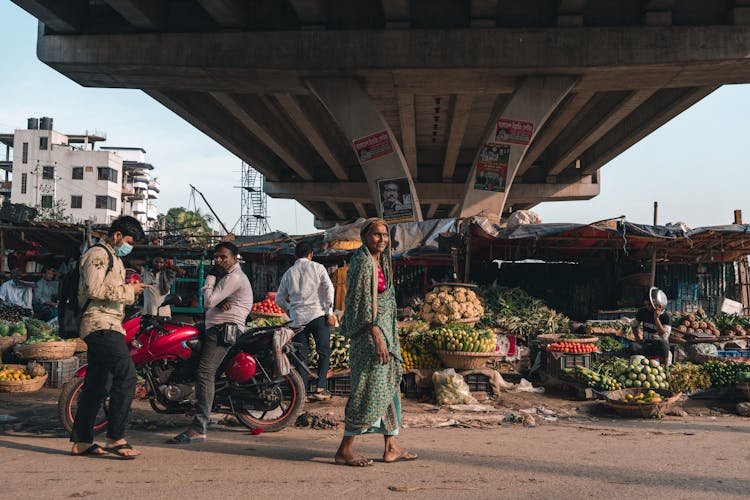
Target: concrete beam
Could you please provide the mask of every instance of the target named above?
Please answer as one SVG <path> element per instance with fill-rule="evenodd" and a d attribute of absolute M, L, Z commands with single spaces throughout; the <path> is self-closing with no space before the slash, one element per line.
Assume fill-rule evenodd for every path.
<path fill-rule="evenodd" d="M 717 89 L 718 87 L 711 86 L 698 88 L 676 89 L 665 89 L 658 92 L 654 97 L 654 101 L 649 107 L 641 107 L 606 135 L 595 145 L 585 152 L 581 159 L 581 174 L 585 175 L 593 173 L 620 154 L 688 108 L 696 103 Z"/>
<path fill-rule="evenodd" d="M 354 201 L 352 202 L 356 210 L 359 217 L 363 218 L 367 218 L 367 213 L 364 205 L 365 204 L 360 201 Z"/>
<path fill-rule="evenodd" d="M 330 198 L 327 202 L 326 200 L 325 203 L 331 210 L 336 216 L 339 220 L 345 220 L 346 218 L 344 213 L 335 201 L 331 201 Z"/>
<path fill-rule="evenodd" d="M 471 3 L 471 10 L 470 14 L 471 18 L 471 26 L 475 27 L 494 28 L 497 23 L 498 0 L 473 0 Z"/>
<path fill-rule="evenodd" d="M 442 172 L 442 178 L 445 180 L 452 180 L 455 170 L 456 163 L 470 115 L 473 100 L 471 95 L 463 94 L 454 95 L 452 105 L 451 120 Z"/>
<path fill-rule="evenodd" d="M 299 182 L 265 181 L 264 186 L 265 193 L 273 198 L 294 199 L 310 202 L 331 202 L 332 197 L 336 202 L 361 203 L 369 200 L 369 188 L 367 182 Z M 516 203 L 540 203 L 545 201 L 589 199 L 599 194 L 599 184 L 591 182 L 591 176 L 584 176 L 578 182 L 559 184 L 526 184 L 517 183 L 513 185 L 510 196 Z M 460 204 L 463 195 L 464 183 L 416 183 L 422 203 L 430 205 L 428 212 L 434 214 L 440 204 Z"/>
<path fill-rule="evenodd" d="M 323 0 L 289 0 L 296 13 L 301 25 L 303 29 L 325 29 L 327 20 L 325 10 L 325 4 Z"/>
<path fill-rule="evenodd" d="M 198 2 L 213 20 L 222 27 L 233 28 L 238 28 L 245 25 L 245 19 L 247 14 L 244 0 L 197 0 Z"/>
<path fill-rule="evenodd" d="M 243 68 L 247 69 L 311 71 L 320 75 L 330 71 L 340 74 L 347 71 L 385 68 L 432 71 L 433 80 L 438 79 L 435 68 L 452 68 L 460 71 L 469 68 L 506 68 L 497 72 L 512 77 L 536 71 L 577 74 L 596 68 L 631 68 L 628 73 L 633 89 L 641 79 L 637 67 L 669 65 L 696 65 L 726 61 L 745 61 L 750 49 L 750 28 L 746 26 L 723 26 L 695 27 L 679 26 L 667 30 L 622 28 L 570 28 L 555 30 L 497 29 L 431 30 L 378 30 L 270 32 L 164 33 L 159 34 L 63 36 L 46 35 L 40 38 L 38 48 L 40 60 L 51 65 L 69 63 L 107 67 L 127 66 L 131 73 L 134 66 L 153 67 L 175 66 L 181 71 L 187 68 Z"/>
<path fill-rule="evenodd" d="M 434 218 L 438 208 L 439 208 L 439 204 L 437 203 L 431 203 L 427 212 L 426 219 L 432 219 Z"/>
<path fill-rule="evenodd" d="M 555 164 L 548 170 L 547 175 L 556 176 L 582 155 L 582 153 L 588 149 L 625 118 L 654 94 L 656 89 L 647 89 L 645 90 L 634 91 L 627 97 L 606 116 L 600 122 L 596 124 L 590 132 L 582 135 L 582 137 L 565 152 L 561 154 Z"/>
<path fill-rule="evenodd" d="M 305 180 L 312 180 L 314 177 L 307 167 L 304 166 L 301 161 L 294 157 L 284 145 L 281 140 L 276 138 L 261 124 L 254 119 L 242 106 L 234 97 L 228 94 L 219 92 L 210 94 L 219 104 L 239 122 L 247 128 L 248 132 L 257 138 L 275 154 L 285 162 L 287 166 L 293 170 L 299 177 Z"/>
<path fill-rule="evenodd" d="M 397 95 L 402 142 L 403 151 L 408 167 L 410 173 L 413 178 L 418 178 L 418 166 L 416 136 L 416 122 L 415 113 L 414 94 L 399 92 Z"/>
<path fill-rule="evenodd" d="M 376 205 L 378 213 L 382 217 L 382 209 L 377 181 L 382 179 L 397 178 L 407 178 L 415 221 L 422 220 L 420 203 L 410 171 L 398 142 L 395 138 L 392 131 L 375 104 L 356 80 L 345 78 L 309 78 L 304 81 L 336 121 L 354 149 L 354 142 L 385 132 L 390 143 L 390 151 L 371 158 L 360 158 L 360 163 L 368 182 L 370 194 L 369 198 Z M 360 197 L 360 202 L 365 199 Z"/>
<path fill-rule="evenodd" d="M 294 96 L 287 94 L 276 94 L 275 98 L 288 116 L 290 120 L 303 134 L 339 180 L 348 180 L 348 176 L 344 167 L 339 161 L 323 137 L 319 134 L 317 129 L 312 123 L 305 112 L 301 109 Z"/>
<path fill-rule="evenodd" d="M 162 0 L 104 0 L 108 4 L 130 24 L 139 29 L 146 30 L 156 30 L 163 24 L 166 6 Z"/>
<path fill-rule="evenodd" d="M 269 181 L 275 181 L 280 179 L 278 164 L 278 160 L 268 153 L 267 149 L 226 120 L 219 117 L 216 109 L 208 109 L 207 96 L 202 94 L 179 92 L 159 92 L 151 90 L 145 92 L 152 98 L 174 112 L 242 160 L 251 165 Z"/>
<path fill-rule="evenodd" d="M 82 0 L 12 0 L 12 2 L 35 17 L 43 24 L 50 29 L 60 34 L 74 33 L 80 30 L 83 11 L 86 2 Z M 42 35 L 40 32 L 40 40 Z"/>
<path fill-rule="evenodd" d="M 575 93 L 561 105 L 563 107 L 549 119 L 527 150 L 522 160 L 516 175 L 517 177 L 523 176 L 538 158 L 557 137 L 564 130 L 569 126 L 570 122 L 590 100 L 594 96 L 594 92 L 586 91 Z"/>
<path fill-rule="evenodd" d="M 387 29 L 398 28 L 409 28 L 411 24 L 410 0 L 382 0 L 382 6 Z"/>
<path fill-rule="evenodd" d="M 529 77 L 520 84 L 517 91 L 512 95 L 505 109 L 500 116 L 496 116 L 494 121 L 485 133 L 466 182 L 460 211 L 461 217 L 468 217 L 482 213 L 500 215 L 503 210 L 508 191 L 511 189 L 517 170 L 527 149 L 526 145 L 511 144 L 504 190 L 500 192 L 488 191 L 474 189 L 475 181 L 482 145 L 495 142 L 495 122 L 503 117 L 533 123 L 532 143 L 534 137 L 543 126 L 549 116 L 575 85 L 576 79 L 571 77 Z"/>

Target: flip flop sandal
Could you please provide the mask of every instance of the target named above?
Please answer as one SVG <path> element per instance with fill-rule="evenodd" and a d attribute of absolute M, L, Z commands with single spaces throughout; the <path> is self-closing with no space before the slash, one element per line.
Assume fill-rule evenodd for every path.
<path fill-rule="evenodd" d="M 135 459 L 137 455 L 129 455 L 121 452 L 126 449 L 133 450 L 133 448 L 128 442 L 123 444 L 111 447 L 104 447 L 103 450 L 107 452 L 117 456 L 120 460 L 130 460 Z"/>
<path fill-rule="evenodd" d="M 412 461 L 418 459 L 418 455 L 409 452 L 405 452 L 400 455 L 400 456 L 388 461 L 384 460 L 385 463 L 393 463 L 403 461 Z"/>
<path fill-rule="evenodd" d="M 197 443 L 205 441 L 205 437 L 192 437 L 185 432 L 184 432 L 167 440 L 167 444 L 173 444 L 180 445 Z"/>
<path fill-rule="evenodd" d="M 80 457 L 80 456 L 93 457 L 99 457 L 106 456 L 106 452 L 100 445 L 96 444 L 92 444 L 82 452 L 75 453 L 71 451 L 71 456 L 75 456 Z M 99 453 L 98 450 L 102 450 L 102 453 Z"/>

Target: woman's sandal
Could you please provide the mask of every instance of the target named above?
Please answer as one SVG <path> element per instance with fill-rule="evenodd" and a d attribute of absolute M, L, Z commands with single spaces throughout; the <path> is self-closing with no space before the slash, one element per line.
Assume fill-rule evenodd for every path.
<path fill-rule="evenodd" d="M 183 432 L 167 440 L 167 444 L 173 444 L 180 445 L 197 443 L 206 441 L 205 435 L 199 436 L 190 436 L 187 432 Z"/>
<path fill-rule="evenodd" d="M 71 451 L 71 456 L 75 456 L 80 457 L 80 456 L 93 457 L 98 457 L 105 456 L 107 453 L 100 445 L 96 444 L 92 444 L 84 450 L 80 452 L 75 452 Z"/>
<path fill-rule="evenodd" d="M 103 450 L 109 453 L 116 455 L 118 459 L 125 460 L 130 460 L 134 459 L 139 455 L 129 454 L 123 453 L 122 450 L 133 450 L 133 447 L 128 443 L 118 445 L 109 447 L 104 447 Z"/>

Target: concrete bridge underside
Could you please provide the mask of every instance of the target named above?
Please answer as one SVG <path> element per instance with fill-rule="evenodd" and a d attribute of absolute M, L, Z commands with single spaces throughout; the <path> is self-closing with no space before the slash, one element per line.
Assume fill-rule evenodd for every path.
<path fill-rule="evenodd" d="M 377 181 L 384 178 L 407 177 L 419 217 L 506 213 L 548 201 L 589 199 L 599 194 L 599 168 L 722 84 L 750 82 L 750 0 L 28 0 L 12 0 L 41 20 L 37 55 L 44 62 L 84 86 L 141 89 L 265 174 L 268 195 L 298 200 L 315 215 L 318 227 L 379 213 Z M 502 117 L 534 123 L 530 144 L 511 144 L 505 192 L 477 191 L 473 186 L 481 147 L 494 139 L 496 122 Z M 352 141 L 383 131 L 392 139 L 393 154 L 360 164 Z"/>

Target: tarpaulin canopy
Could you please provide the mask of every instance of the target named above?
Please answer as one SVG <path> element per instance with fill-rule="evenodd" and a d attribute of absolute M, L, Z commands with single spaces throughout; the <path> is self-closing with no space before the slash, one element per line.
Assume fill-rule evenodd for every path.
<path fill-rule="evenodd" d="M 473 223 L 470 228 L 472 254 L 488 252 L 491 258 L 505 260 L 539 259 L 544 260 L 621 260 L 644 261 L 651 259 L 654 252 L 659 262 L 680 262 L 687 263 L 721 261 L 733 261 L 750 252 L 750 226 L 744 225 L 715 226 L 690 229 L 683 225 L 655 226 L 631 223 L 623 219 L 611 219 L 588 224 L 545 224 L 523 225 L 508 229 L 487 230 L 487 224 Z"/>

